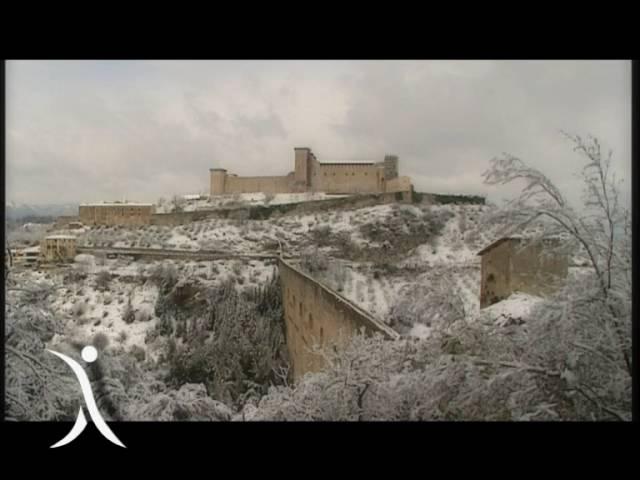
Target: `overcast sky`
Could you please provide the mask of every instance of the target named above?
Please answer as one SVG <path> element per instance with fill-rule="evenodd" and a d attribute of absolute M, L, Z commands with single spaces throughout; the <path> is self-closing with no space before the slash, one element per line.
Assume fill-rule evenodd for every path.
<path fill-rule="evenodd" d="M 294 147 L 310 146 L 320 161 L 381 161 L 386 153 L 399 155 L 400 175 L 411 175 L 416 191 L 485 194 L 495 202 L 515 190 L 483 186 L 481 175 L 492 157 L 508 151 L 548 174 L 574 202 L 579 200 L 580 185 L 573 175 L 583 164 L 558 130 L 581 134 L 592 133 L 614 151 L 613 162 L 618 174 L 627 179 L 626 194 L 630 190 L 631 140 L 631 63 L 626 61 L 10 61 L 6 63 L 6 201 L 42 204 L 123 199 L 149 201 L 177 194 L 208 192 L 209 167 L 222 167 L 240 175 L 284 175 L 293 169 Z"/>

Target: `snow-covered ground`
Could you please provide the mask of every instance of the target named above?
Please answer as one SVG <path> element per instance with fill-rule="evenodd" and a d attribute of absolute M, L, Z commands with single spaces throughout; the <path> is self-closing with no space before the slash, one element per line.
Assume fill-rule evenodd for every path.
<path fill-rule="evenodd" d="M 494 323 L 495 325 L 504 326 L 525 321 L 534 306 L 542 301 L 541 297 L 527 294 L 519 292 L 515 292 L 506 299 L 490 306 L 482 310 L 481 314 L 481 318 Z"/>
<path fill-rule="evenodd" d="M 288 255 L 307 255 L 311 248 L 329 257 L 331 267 L 321 280 L 381 320 L 387 322 L 389 313 L 397 303 L 415 294 L 417 286 L 435 290 L 447 287 L 462 304 L 467 319 L 479 317 L 480 258 L 476 253 L 505 234 L 504 226 L 488 220 L 491 207 L 482 205 L 409 205 L 388 204 L 356 209 L 286 215 L 264 220 L 210 219 L 176 227 L 158 226 L 86 228 L 75 232 L 81 245 L 96 246 L 171 248 L 191 250 L 206 249 L 240 253 L 275 252 L 280 242 Z M 337 259 L 341 254 L 342 243 L 348 240 L 359 249 L 380 249 L 389 234 L 401 239 L 410 232 L 409 227 L 430 218 L 440 218 L 444 223 L 441 231 L 430 238 L 414 238 L 410 248 L 390 261 L 396 267 L 388 272 L 378 265 L 385 260 L 384 254 L 369 260 Z M 181 262 L 182 274 L 207 279 L 236 278 L 239 285 L 251 285 L 265 280 L 273 271 L 273 265 L 237 265 L 237 261 Z M 106 265 L 118 276 L 135 275 L 139 269 L 149 268 L 146 264 L 133 264 L 118 266 L 107 261 Z M 92 317 L 94 324 L 102 314 L 107 319 L 117 315 L 115 307 L 96 307 Z M 292 194 L 273 198 L 271 202 L 299 201 L 302 195 L 309 200 L 309 194 Z M 239 197 L 246 202 L 264 202 L 263 194 L 248 194 Z M 131 344 L 140 340 L 142 332 L 132 331 L 125 343 Z M 87 323 L 83 331 L 88 334 L 98 332 L 104 321 L 95 326 Z M 414 328 L 412 334 L 422 336 L 428 335 L 428 327 L 422 325 Z M 573 279 L 589 269 L 582 267 L 572 267 L 570 274 Z M 207 200 L 192 200 L 189 205 L 199 209 Z M 216 197 L 216 201 L 238 201 L 238 195 L 227 198 Z M 509 303 L 529 302 L 524 297 L 515 296 Z M 122 326 L 115 321 L 105 320 L 117 331 Z M 142 298 L 142 292 L 134 291 L 131 295 Z M 95 266 L 93 273 L 107 267 Z"/>
<path fill-rule="evenodd" d="M 149 277 L 160 263 L 175 266 L 180 278 L 202 285 L 215 286 L 232 279 L 240 289 L 262 286 L 274 275 L 276 267 L 272 262 L 256 260 L 212 261 L 175 261 L 171 260 L 144 262 L 115 259 L 100 260 L 91 255 L 83 254 L 77 256 L 73 264 L 63 269 L 43 271 L 27 269 L 14 270 L 11 278 L 18 284 L 29 284 L 31 288 L 53 289 L 49 299 L 51 310 L 62 320 L 63 330 L 52 339 L 52 343 L 62 340 L 88 345 L 99 333 L 105 336 L 110 346 L 128 351 L 134 348 L 143 348 L 148 359 L 156 359 L 163 346 L 155 340 L 154 336 L 148 337 L 149 333 L 156 328 L 158 318 L 155 313 L 155 306 L 159 296 L 159 289 Z M 111 277 L 106 288 L 99 288 L 97 280 L 105 271 Z M 127 323 L 125 313 L 130 308 L 134 316 Z M 73 280 L 72 272 L 86 276 Z"/>
<path fill-rule="evenodd" d="M 343 197 L 347 195 L 329 195 L 323 192 L 307 192 L 303 193 L 294 193 L 267 195 L 263 193 L 250 193 L 208 196 L 202 196 L 202 198 L 194 198 L 190 195 L 180 200 L 182 211 L 189 211 L 204 210 L 222 208 L 229 208 L 241 206 L 274 205 L 320 200 Z M 171 200 L 166 200 L 156 205 L 156 213 L 169 213 L 173 211 L 174 206 Z"/>

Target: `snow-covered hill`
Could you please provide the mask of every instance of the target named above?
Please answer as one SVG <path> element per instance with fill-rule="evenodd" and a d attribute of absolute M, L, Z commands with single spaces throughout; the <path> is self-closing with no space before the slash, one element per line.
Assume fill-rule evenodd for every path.
<path fill-rule="evenodd" d="M 171 248 L 190 250 L 207 249 L 239 253 L 253 253 L 276 252 L 281 244 L 286 253 L 301 257 L 303 266 L 307 259 L 324 259 L 326 266 L 312 273 L 318 278 L 383 321 L 406 333 L 424 336 L 433 322 L 444 321 L 447 314 L 442 309 L 454 309 L 471 321 L 479 315 L 480 261 L 477 252 L 504 234 L 505 226 L 490 220 L 493 207 L 482 205 L 410 205 L 388 204 L 356 209 L 283 216 L 266 220 L 211 219 L 180 226 L 98 227 L 74 231 L 81 245 L 92 246 Z M 408 315 L 417 326 L 396 324 Z M 424 305 L 412 301 L 416 297 L 426 299 Z M 220 275 L 229 270 L 222 267 L 217 269 Z M 443 298 L 447 300 L 445 307 L 439 308 Z"/>

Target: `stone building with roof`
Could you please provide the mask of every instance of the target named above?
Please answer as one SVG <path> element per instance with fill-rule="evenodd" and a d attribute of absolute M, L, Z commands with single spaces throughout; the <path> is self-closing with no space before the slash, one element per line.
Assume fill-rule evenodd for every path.
<path fill-rule="evenodd" d="M 76 255 L 76 237 L 71 235 L 51 235 L 44 238 L 41 243 L 40 250 L 40 257 L 43 262 L 72 262 Z"/>
<path fill-rule="evenodd" d="M 480 308 L 484 308 L 505 299 L 515 292 L 519 292 L 542 296 L 548 295 L 559 287 L 568 274 L 568 255 L 558 249 L 562 240 L 558 238 L 550 238 L 536 241 L 515 235 L 498 239 L 480 251 L 481 263 Z"/>

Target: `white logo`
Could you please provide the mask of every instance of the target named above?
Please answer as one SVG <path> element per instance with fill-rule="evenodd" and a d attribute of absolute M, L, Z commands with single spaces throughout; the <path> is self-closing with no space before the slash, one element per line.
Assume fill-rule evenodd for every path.
<path fill-rule="evenodd" d="M 78 380 L 91 418 L 98 429 L 108 440 L 117 445 L 126 448 L 122 443 L 110 429 L 102 417 L 97 407 L 90 384 L 88 377 L 82 367 L 75 361 L 67 356 L 51 350 L 46 350 L 60 358 L 70 366 Z M 75 439 L 83 430 L 88 425 L 81 406 L 75 423 L 70 432 L 61 440 L 49 448 L 55 448 L 66 445 Z M 81 353 L 82 358 L 88 363 L 94 362 L 98 356 L 97 350 L 92 346 L 85 346 Z"/>

